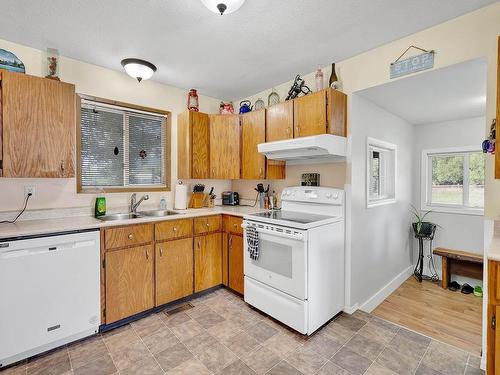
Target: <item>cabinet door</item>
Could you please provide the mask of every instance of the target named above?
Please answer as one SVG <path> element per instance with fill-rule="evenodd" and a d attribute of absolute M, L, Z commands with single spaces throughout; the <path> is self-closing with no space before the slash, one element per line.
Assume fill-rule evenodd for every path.
<path fill-rule="evenodd" d="M 339 91 L 331 89 L 327 89 L 327 123 L 328 125 L 327 132 L 334 135 L 347 137 L 347 95 Z"/>
<path fill-rule="evenodd" d="M 326 101 L 326 90 L 322 90 L 293 100 L 294 114 L 294 138 L 323 134 L 326 133 L 327 122 Z"/>
<path fill-rule="evenodd" d="M 207 114 L 198 112 L 184 112 L 178 116 L 177 126 L 178 152 L 178 178 L 185 179 L 197 178 L 204 179 L 210 177 L 209 154 L 209 122 Z"/>
<path fill-rule="evenodd" d="M 75 155 L 75 90 L 74 85 L 53 80 L 9 72 L 2 72 L 3 146 L 3 177 L 74 177 L 75 173 L 74 159 Z"/>
<path fill-rule="evenodd" d="M 239 115 L 210 115 L 210 154 L 211 178 L 218 179 L 239 179 L 240 175 L 240 136 Z"/>
<path fill-rule="evenodd" d="M 229 274 L 228 278 L 229 288 L 234 290 L 241 294 L 244 294 L 244 281 L 243 258 L 243 237 L 238 235 L 229 234 L 228 243 L 228 260 Z"/>
<path fill-rule="evenodd" d="M 187 296 L 193 293 L 193 238 L 186 238 L 184 239 L 176 240 L 163 243 L 156 245 L 156 265 L 155 269 L 156 281 L 156 306 L 158 306 Z"/>
<path fill-rule="evenodd" d="M 108 251 L 105 256 L 106 278 L 106 323 L 108 324 L 149 309 L 154 306 L 153 285 L 153 247 L 150 245 L 131 248 L 120 250 Z"/>
<path fill-rule="evenodd" d="M 498 48 L 497 52 L 498 56 L 497 65 L 497 89 L 496 122 L 496 145 L 500 145 L 500 35 L 498 38 Z M 500 152 L 495 152 L 495 178 L 500 180 Z"/>
<path fill-rule="evenodd" d="M 266 109 L 266 142 L 269 142 L 293 138 L 293 101 L 286 101 L 270 107 Z"/>
<path fill-rule="evenodd" d="M 214 233 L 211 234 L 195 237 L 194 241 L 195 265 L 195 292 L 197 292 L 222 284 L 222 240 L 221 233 Z"/>
<path fill-rule="evenodd" d="M 265 178 L 265 156 L 259 153 L 257 149 L 258 143 L 265 143 L 265 123 L 266 119 L 265 110 L 260 110 L 258 111 L 250 112 L 241 116 L 242 146 L 242 152 L 241 179 L 261 179 Z"/>

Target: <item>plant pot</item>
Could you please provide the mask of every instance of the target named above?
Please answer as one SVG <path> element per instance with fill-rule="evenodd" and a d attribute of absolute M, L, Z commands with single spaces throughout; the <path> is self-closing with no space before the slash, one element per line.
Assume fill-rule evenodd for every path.
<path fill-rule="evenodd" d="M 412 223 L 412 225 L 415 235 L 416 238 L 422 237 L 423 238 L 432 238 L 434 234 L 436 228 L 436 224 L 429 222 L 422 222 L 419 231 L 417 231 L 417 223 Z"/>

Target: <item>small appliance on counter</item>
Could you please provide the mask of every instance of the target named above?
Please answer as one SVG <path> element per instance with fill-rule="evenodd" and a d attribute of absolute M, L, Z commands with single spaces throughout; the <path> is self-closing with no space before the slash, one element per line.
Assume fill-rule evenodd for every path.
<path fill-rule="evenodd" d="M 231 206 L 239 205 L 239 195 L 237 192 L 229 191 L 224 191 L 222 194 L 222 204 L 225 205 L 233 205 Z"/>
<path fill-rule="evenodd" d="M 303 173 L 301 177 L 301 186 L 320 186 L 320 174 L 318 173 Z"/>

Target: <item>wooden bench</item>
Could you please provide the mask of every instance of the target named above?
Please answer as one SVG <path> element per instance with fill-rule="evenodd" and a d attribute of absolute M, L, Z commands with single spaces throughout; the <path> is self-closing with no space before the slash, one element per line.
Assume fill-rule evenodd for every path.
<path fill-rule="evenodd" d="M 483 255 L 459 250 L 448 249 L 446 248 L 438 247 L 433 250 L 433 254 L 438 255 L 442 257 L 442 288 L 447 289 L 450 282 L 451 274 L 455 274 L 482 280 L 483 278 Z"/>

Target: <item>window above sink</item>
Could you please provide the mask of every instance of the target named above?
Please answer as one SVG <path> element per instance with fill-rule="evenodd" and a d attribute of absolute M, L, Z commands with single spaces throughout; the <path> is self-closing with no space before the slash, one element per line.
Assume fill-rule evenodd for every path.
<path fill-rule="evenodd" d="M 79 107 L 77 164 L 77 192 L 82 193 L 95 193 L 98 189 L 107 192 L 151 191 L 170 191 L 170 112 L 81 95 L 79 95 Z"/>

